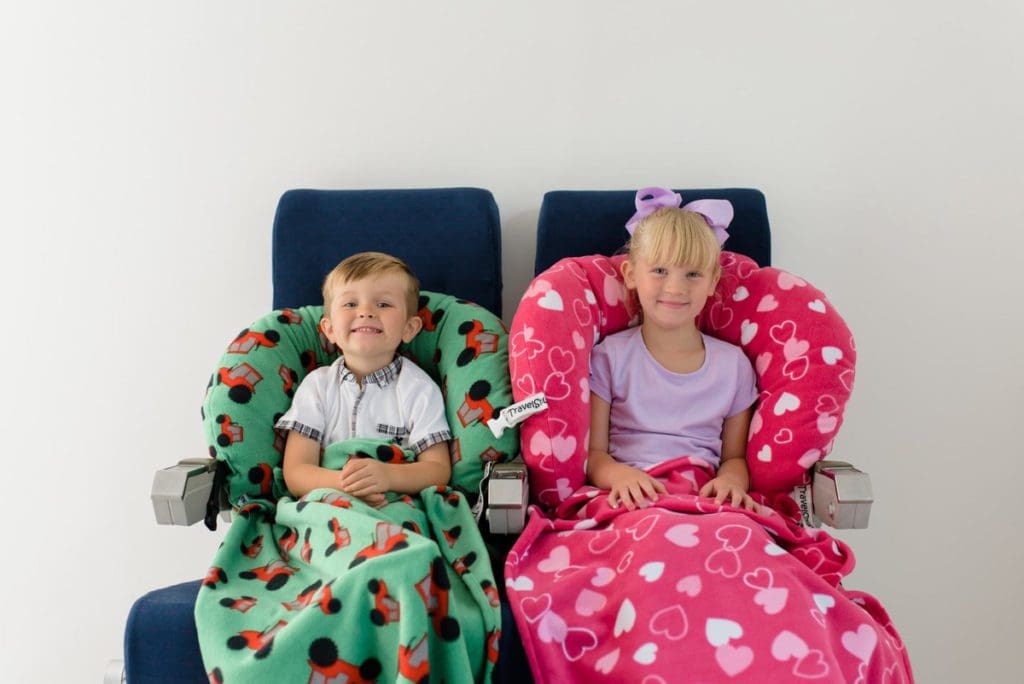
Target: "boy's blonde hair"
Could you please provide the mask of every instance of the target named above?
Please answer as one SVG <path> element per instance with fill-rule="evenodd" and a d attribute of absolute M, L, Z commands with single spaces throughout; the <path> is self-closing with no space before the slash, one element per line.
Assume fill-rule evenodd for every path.
<path fill-rule="evenodd" d="M 417 314 L 419 307 L 419 281 L 408 265 L 402 259 L 380 252 L 361 252 L 342 260 L 326 277 L 322 287 L 325 315 L 330 311 L 334 288 L 338 285 L 391 273 L 397 273 L 405 275 L 407 279 L 406 302 L 406 316 L 411 317 Z"/>
<path fill-rule="evenodd" d="M 721 250 L 716 237 L 704 216 L 695 212 L 674 208 L 662 208 L 651 214 L 637 226 L 627 246 L 630 261 L 635 262 L 638 257 L 650 262 L 657 261 L 676 266 L 684 266 L 710 272 L 716 280 L 720 272 L 719 258 Z"/>

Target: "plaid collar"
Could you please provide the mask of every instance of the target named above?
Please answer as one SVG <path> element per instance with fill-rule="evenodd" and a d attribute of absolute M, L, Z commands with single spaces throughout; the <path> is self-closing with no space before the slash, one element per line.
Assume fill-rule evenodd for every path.
<path fill-rule="evenodd" d="M 373 383 L 382 388 L 386 387 L 390 383 L 397 379 L 399 373 L 402 367 L 402 356 L 396 356 L 394 360 L 386 366 L 365 376 L 364 383 L 368 382 Z M 340 382 L 356 382 L 356 377 L 346 366 L 343 357 L 340 357 Z"/>

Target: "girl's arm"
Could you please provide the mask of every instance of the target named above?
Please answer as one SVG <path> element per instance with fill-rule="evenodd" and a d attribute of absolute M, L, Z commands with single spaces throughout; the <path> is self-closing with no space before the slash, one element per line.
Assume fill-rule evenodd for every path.
<path fill-rule="evenodd" d="M 608 452 L 609 435 L 610 404 L 595 394 L 591 392 L 591 422 L 587 466 L 587 476 L 590 483 L 597 487 L 610 490 L 608 500 L 610 507 L 617 508 L 620 500 L 628 510 L 634 510 L 646 497 L 655 502 L 659 493 L 665 493 L 666 489 L 662 483 L 640 469 L 615 461 Z"/>
<path fill-rule="evenodd" d="M 700 496 L 714 497 L 719 504 L 727 500 L 735 507 L 743 506 L 749 510 L 757 510 L 757 505 L 747 493 L 749 486 L 749 472 L 745 459 L 749 428 L 753 410 L 752 406 L 745 410 L 726 419 L 723 423 L 721 461 L 716 477 L 703 486 L 699 493 Z"/>
<path fill-rule="evenodd" d="M 450 454 L 447 442 L 441 442 L 431 446 L 419 454 L 415 462 L 396 464 L 386 464 L 371 458 L 350 459 L 342 469 L 339 488 L 349 494 L 363 498 L 368 495 L 384 493 L 390 491 L 406 494 L 415 494 L 428 487 L 448 485 L 451 474 Z"/>

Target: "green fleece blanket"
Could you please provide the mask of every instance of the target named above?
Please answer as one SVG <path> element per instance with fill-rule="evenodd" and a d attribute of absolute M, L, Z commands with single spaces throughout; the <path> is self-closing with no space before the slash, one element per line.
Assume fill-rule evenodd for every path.
<path fill-rule="evenodd" d="M 390 502 L 379 510 L 336 490 L 316 489 L 297 501 L 284 496 L 274 505 L 258 498 L 239 508 L 204 582 L 196 603 L 196 619 L 203 659 L 212 681 L 233 684 L 237 682 L 448 682 L 488 681 L 497 656 L 500 622 L 498 595 L 484 544 L 463 494 L 447 487 L 427 488 L 415 496 L 389 495 Z M 350 457 L 413 458 L 412 454 L 385 442 L 351 440 L 331 446 L 324 455 L 323 466 L 337 469 Z"/>

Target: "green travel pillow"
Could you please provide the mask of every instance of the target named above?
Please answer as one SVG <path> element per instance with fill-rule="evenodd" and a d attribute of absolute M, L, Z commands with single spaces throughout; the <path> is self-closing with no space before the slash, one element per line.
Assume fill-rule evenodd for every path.
<path fill-rule="evenodd" d="M 281 469 L 285 437 L 272 428 L 289 406 L 297 386 L 312 369 L 334 362 L 339 352 L 318 330 L 324 307 L 320 305 L 275 311 L 255 321 L 235 338 L 220 360 L 208 386 L 202 413 L 210 455 L 227 464 L 227 498 L 235 509 L 256 498 L 273 503 L 286 492 Z M 399 352 L 411 358 L 441 386 L 452 436 L 452 485 L 475 494 L 487 462 L 509 461 L 519 452 L 518 430 L 512 428 L 496 439 L 485 422 L 512 401 L 507 352 L 507 332 L 499 318 L 477 305 L 451 296 L 422 291 L 419 313 L 424 329 Z"/>

